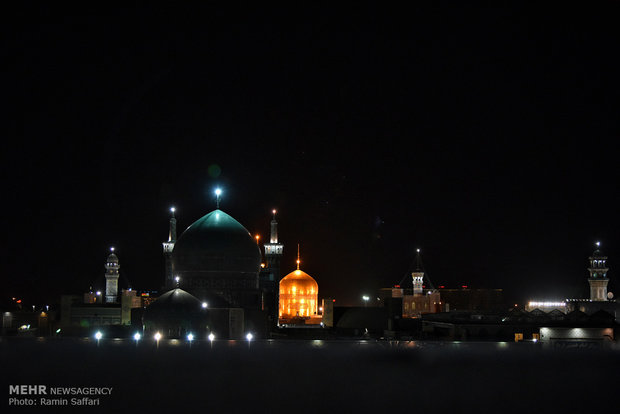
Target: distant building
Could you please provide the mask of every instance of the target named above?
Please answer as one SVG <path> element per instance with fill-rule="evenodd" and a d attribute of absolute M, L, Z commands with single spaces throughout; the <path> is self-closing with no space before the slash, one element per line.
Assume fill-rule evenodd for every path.
<path fill-rule="evenodd" d="M 612 314 L 602 311 L 589 315 L 579 311 L 570 312 L 566 314 L 557 310 L 547 313 L 538 309 L 528 312 L 518 309 L 513 309 L 507 312 L 497 313 L 485 313 L 455 312 L 424 315 L 423 320 L 423 331 L 428 338 L 452 340 L 468 340 L 519 341 L 524 340 L 545 342 L 555 347 L 579 347 L 578 342 L 586 342 L 597 346 L 614 340 L 617 327 Z"/>
<path fill-rule="evenodd" d="M 133 289 L 122 289 L 119 296 L 118 285 L 120 263 L 113 247 L 105 262 L 105 292 L 97 291 L 90 291 L 82 295 L 61 295 L 60 326 L 65 332 L 84 330 L 89 330 L 95 327 L 115 325 L 131 325 L 131 310 L 142 306 L 142 300 Z"/>
<path fill-rule="evenodd" d="M 567 313 L 578 311 L 590 315 L 602 310 L 614 315 L 616 321 L 620 322 L 620 306 L 614 298 L 612 293 L 607 291 L 609 280 L 608 274 L 609 270 L 607 263 L 607 256 L 602 253 L 600 249 L 600 243 L 597 241 L 595 250 L 588 259 L 588 281 L 590 289 L 590 297 L 587 299 L 566 299 L 563 301 L 549 301 L 531 300 L 526 306 L 526 310 L 530 311 L 536 309 L 546 312 L 557 310 Z"/>
<path fill-rule="evenodd" d="M 515 308 L 507 312 L 492 311 L 494 304 L 499 302 L 499 295 L 487 292 L 483 295 L 473 294 L 464 286 L 462 290 L 454 290 L 450 292 L 440 288 L 442 298 L 451 304 L 451 312 L 437 315 L 424 315 L 423 320 L 423 330 L 429 337 L 450 339 L 503 340 L 526 340 L 539 341 L 554 347 L 571 347 L 596 346 L 614 340 L 618 327 L 619 305 L 607 291 L 608 277 L 607 257 L 600 252 L 600 243 L 597 243 L 597 248 L 589 258 L 588 277 L 590 288 L 590 299 L 567 299 L 563 301 L 533 300 L 527 303 L 524 310 Z"/>
<path fill-rule="evenodd" d="M 422 314 L 442 312 L 445 308 L 440 294 L 438 290 L 433 288 L 429 289 L 425 289 L 424 281 L 425 273 L 421 264 L 420 249 L 417 249 L 416 254 L 415 270 L 411 273 L 413 289 L 404 289 L 397 285 L 391 288 L 383 288 L 379 290 L 379 298 L 385 305 L 391 308 L 397 303 L 402 303 L 402 309 L 401 316 L 404 318 L 419 318 Z M 395 301 L 396 298 L 401 298 L 401 301 Z M 387 330 L 392 330 L 391 327 Z"/>

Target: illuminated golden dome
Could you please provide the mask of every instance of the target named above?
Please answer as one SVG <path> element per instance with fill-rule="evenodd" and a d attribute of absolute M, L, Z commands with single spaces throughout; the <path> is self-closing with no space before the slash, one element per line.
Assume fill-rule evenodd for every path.
<path fill-rule="evenodd" d="M 300 317 L 309 317 L 317 314 L 318 296 L 318 284 L 310 275 L 298 269 L 285 276 L 280 282 L 279 291 L 279 315 L 281 319 Z"/>

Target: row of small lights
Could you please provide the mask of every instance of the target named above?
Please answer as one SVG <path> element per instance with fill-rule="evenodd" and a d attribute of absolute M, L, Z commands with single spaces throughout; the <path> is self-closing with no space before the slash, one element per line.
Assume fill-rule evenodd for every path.
<path fill-rule="evenodd" d="M 103 337 L 102 331 L 97 331 L 94 336 L 97 341 L 101 340 Z M 133 336 L 133 338 L 137 343 L 142 337 L 141 333 L 136 332 Z M 158 342 L 162 337 L 161 333 L 157 332 L 153 338 Z M 187 335 L 187 340 L 191 342 L 196 337 L 191 333 Z M 249 332 L 246 336 L 247 341 L 251 341 L 253 338 L 253 334 Z M 215 339 L 215 335 L 211 332 L 208 336 L 208 340 L 212 341 Z"/>

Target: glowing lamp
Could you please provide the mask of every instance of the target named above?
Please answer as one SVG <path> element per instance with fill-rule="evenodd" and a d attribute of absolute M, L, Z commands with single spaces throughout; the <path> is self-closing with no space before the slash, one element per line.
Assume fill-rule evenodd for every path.
<path fill-rule="evenodd" d="M 137 333 L 137 332 L 133 335 L 133 339 L 137 341 L 138 341 L 142 338 L 141 337 L 140 333 Z"/>
<path fill-rule="evenodd" d="M 97 331 L 95 335 L 95 338 L 99 341 L 102 337 L 102 333 L 99 331 Z"/>

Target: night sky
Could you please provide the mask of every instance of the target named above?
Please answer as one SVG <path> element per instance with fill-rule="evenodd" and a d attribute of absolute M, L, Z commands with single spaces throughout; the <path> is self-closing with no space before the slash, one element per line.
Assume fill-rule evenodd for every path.
<path fill-rule="evenodd" d="M 267 238 L 272 207 L 278 209 L 280 237 L 285 246 L 282 273 L 295 269 L 296 244 L 301 243 L 302 269 L 317 279 L 320 297 L 335 297 L 340 304 L 359 305 L 361 296 L 406 280 L 407 288 L 416 248 L 421 248 L 424 265 L 434 285 L 503 288 L 508 301 L 589 296 L 586 266 L 595 241 L 600 240 L 611 265 L 609 290 L 620 293 L 619 185 L 618 152 L 620 97 L 618 2 L 569 6 L 441 6 L 412 9 L 361 4 L 339 9 L 318 5 L 307 8 L 178 9 L 60 10 L 44 6 L 16 11 L 2 29 L 3 81 L 6 132 L 2 149 L 4 228 L 1 275 L 3 296 L 14 295 L 39 303 L 58 301 L 60 293 L 81 293 L 94 283 L 103 284 L 104 262 L 110 246 L 115 246 L 121 263 L 121 284 L 140 289 L 159 289 L 164 276 L 161 242 L 168 238 L 168 207 L 175 205 L 180 231 L 215 207 L 214 188 L 224 189 L 221 208 L 263 239 Z"/>

